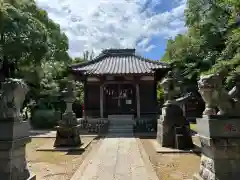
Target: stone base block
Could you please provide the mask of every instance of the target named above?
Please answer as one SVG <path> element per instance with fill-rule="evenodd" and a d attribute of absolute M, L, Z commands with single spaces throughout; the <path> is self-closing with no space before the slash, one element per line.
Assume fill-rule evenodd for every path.
<path fill-rule="evenodd" d="M 191 134 L 189 130 L 189 127 L 188 126 L 185 126 L 181 127 L 176 127 L 175 130 L 175 148 L 184 150 L 185 149 L 190 149 L 194 148 L 194 144 L 193 143 Z"/>
<path fill-rule="evenodd" d="M 0 179 L 7 180 L 26 180 L 30 177 L 30 173 L 27 167 L 27 162 L 25 152 L 25 146 L 29 139 L 29 137 L 25 137 L 27 138 L 16 139 L 11 141 L 0 141 Z"/>
<path fill-rule="evenodd" d="M 163 126 L 162 124 L 158 124 L 157 140 L 160 145 L 161 143 L 161 146 L 171 148 L 181 149 L 183 150 L 195 148 L 192 140 L 191 134 L 189 130 L 188 126 L 176 127 L 171 127 Z"/>
<path fill-rule="evenodd" d="M 173 104 L 169 104 L 165 106 L 167 107 L 162 108 L 162 114 L 158 120 L 157 129 L 157 140 L 161 146 L 170 148 L 181 149 L 191 149 L 194 147 L 193 144 L 190 131 L 189 124 L 186 119 L 183 115 L 183 112 L 179 105 Z"/>
<path fill-rule="evenodd" d="M 79 131 L 79 126 L 77 125 L 78 126 L 68 127 L 64 127 L 58 126 L 57 129 L 56 139 L 54 143 L 54 147 L 78 146 L 81 145 L 81 141 Z"/>
<path fill-rule="evenodd" d="M 68 146 L 54 147 L 54 144 L 52 143 L 47 143 L 42 146 L 41 146 L 36 150 L 39 151 L 53 151 L 51 152 L 58 151 L 66 152 L 73 151 L 84 151 L 91 143 L 97 136 L 91 136 L 93 137 L 84 138 L 84 136 L 81 140 L 82 143 L 78 146 Z"/>
<path fill-rule="evenodd" d="M 240 135 L 239 131 L 240 127 L 240 123 L 239 118 L 228 118 L 213 116 L 215 117 L 203 117 L 202 119 L 198 119 L 197 123 L 199 131 L 199 136 L 201 144 L 202 150 L 201 160 L 200 165 L 200 169 L 197 175 L 194 175 L 194 179 L 199 180 L 239 180 L 240 174 Z"/>
<path fill-rule="evenodd" d="M 201 153 L 201 148 L 200 148 L 196 146 L 195 146 L 191 149 L 180 149 L 172 148 L 164 147 L 155 140 L 152 140 L 151 142 L 154 148 L 157 153 L 192 153 L 196 154 L 197 153 Z"/>
<path fill-rule="evenodd" d="M 30 136 L 30 131 L 29 133 L 30 127 L 29 122 L 27 121 L 13 121 L 2 120 L 1 118 L 0 125 L 0 140 L 3 141 L 9 141 L 17 139 L 25 138 Z"/>

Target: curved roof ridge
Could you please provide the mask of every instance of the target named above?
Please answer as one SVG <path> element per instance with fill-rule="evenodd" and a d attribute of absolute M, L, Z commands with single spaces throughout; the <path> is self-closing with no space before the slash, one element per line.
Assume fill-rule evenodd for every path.
<path fill-rule="evenodd" d="M 140 55 L 133 55 L 143 61 L 156 64 L 161 65 L 167 65 L 167 63 L 162 62 L 155 60 L 151 60 Z"/>
<path fill-rule="evenodd" d="M 117 53 L 116 51 L 118 50 L 114 49 L 110 49 L 111 52 L 107 51 L 103 52 L 103 51 L 96 57 L 89 61 L 70 66 L 73 71 L 85 72 L 88 74 L 121 74 L 148 73 L 152 73 L 154 70 L 159 69 L 166 69 L 170 67 L 167 63 L 151 60 L 140 55 L 138 55 L 134 53 L 134 49 L 128 49 L 130 53 L 126 53 L 125 49 L 121 50 L 121 48 Z"/>
<path fill-rule="evenodd" d="M 107 57 L 107 55 L 102 53 L 99 54 L 99 55 L 95 57 L 91 60 L 84 62 L 79 63 L 71 66 L 72 68 L 76 68 L 77 67 L 78 68 L 89 65 L 96 63 L 100 61 L 105 57 Z"/>

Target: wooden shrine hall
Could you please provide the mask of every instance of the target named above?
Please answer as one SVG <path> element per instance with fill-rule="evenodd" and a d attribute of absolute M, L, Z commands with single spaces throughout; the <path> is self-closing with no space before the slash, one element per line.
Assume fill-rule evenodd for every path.
<path fill-rule="evenodd" d="M 99 56 L 95 57 L 93 60 L 72 66 L 71 69 L 76 80 L 82 81 L 84 84 L 84 106 L 85 116 L 95 118 L 104 118 L 109 116 L 107 115 L 133 115 L 139 119 L 142 115 L 155 115 L 159 111 L 157 108 L 157 91 L 156 89 L 157 81 L 163 77 L 169 69 L 167 64 L 150 60 L 135 54 L 135 49 L 108 49 L 102 51 Z"/>

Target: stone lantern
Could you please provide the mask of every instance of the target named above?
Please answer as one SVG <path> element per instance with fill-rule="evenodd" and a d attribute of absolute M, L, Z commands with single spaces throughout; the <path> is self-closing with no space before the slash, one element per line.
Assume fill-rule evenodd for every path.
<path fill-rule="evenodd" d="M 0 179 L 9 180 L 35 180 L 37 176 L 31 176 L 27 166 L 27 161 L 25 156 L 26 152 L 25 153 L 26 144 L 31 141 L 30 136 L 30 127 L 28 121 L 23 121 L 21 115 L 20 110 L 25 99 L 26 93 L 28 92 L 28 88 L 26 84 L 22 80 L 16 79 L 5 79 L 5 81 L 1 82 L 0 103 L 0 165 Z"/>
<path fill-rule="evenodd" d="M 190 132 L 189 131 L 189 124 L 184 116 L 182 109 L 176 101 L 176 96 L 180 90 L 177 86 L 178 81 L 173 77 L 173 73 L 169 72 L 166 77 L 165 77 L 161 83 L 162 86 L 164 91 L 165 97 L 165 102 L 162 109 L 162 113 L 159 119 L 158 118 L 157 131 L 157 140 L 160 145 L 164 147 L 166 147 L 178 149 L 189 149 L 193 148 L 193 145 Z"/>
<path fill-rule="evenodd" d="M 66 146 L 77 146 L 81 145 L 81 141 L 79 131 L 80 126 L 77 121 L 76 115 L 73 111 L 72 106 L 76 98 L 74 89 L 73 82 L 69 80 L 66 87 L 62 93 L 63 95 L 63 100 L 65 101 L 66 105 L 66 109 L 62 116 L 62 118 L 59 122 L 59 126 L 58 124 L 57 129 L 56 139 L 54 145 L 55 147 Z"/>

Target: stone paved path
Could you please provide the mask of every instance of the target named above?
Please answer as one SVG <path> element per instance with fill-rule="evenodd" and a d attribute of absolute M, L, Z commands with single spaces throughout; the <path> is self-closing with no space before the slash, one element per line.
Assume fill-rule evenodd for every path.
<path fill-rule="evenodd" d="M 99 148 L 96 152 L 90 159 L 88 164 L 82 172 L 74 175 L 75 176 L 74 180 L 158 180 L 158 178 L 150 173 L 148 168 L 143 159 L 136 139 L 132 137 L 106 137 L 102 142 Z"/>

